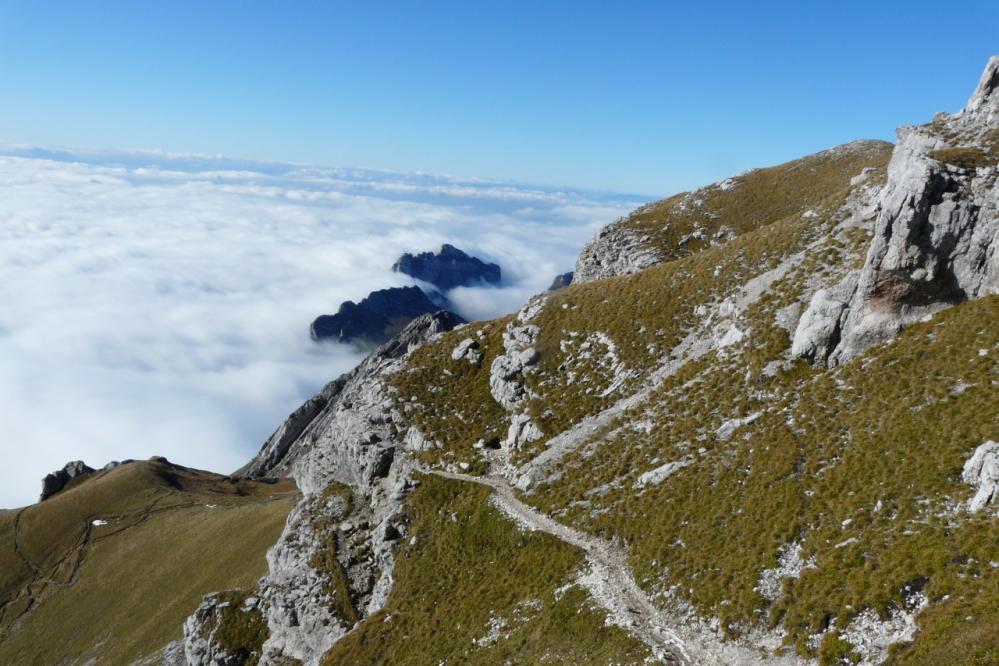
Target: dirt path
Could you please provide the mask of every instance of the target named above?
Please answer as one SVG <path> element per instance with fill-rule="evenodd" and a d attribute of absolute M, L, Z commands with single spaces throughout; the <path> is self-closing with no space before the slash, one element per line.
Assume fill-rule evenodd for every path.
<path fill-rule="evenodd" d="M 626 629 L 645 643 L 660 662 L 668 664 L 694 664 L 683 640 L 661 622 L 658 612 L 635 582 L 621 553 L 601 540 L 558 523 L 517 499 L 508 484 L 500 479 L 421 469 L 422 472 L 460 481 L 488 486 L 494 491 L 494 504 L 512 520 L 526 529 L 544 532 L 585 551 L 591 572 L 580 580 L 592 596 L 608 613 L 611 622 Z"/>
<path fill-rule="evenodd" d="M 746 643 L 725 640 L 705 621 L 697 617 L 688 609 L 659 609 L 636 583 L 624 552 L 613 544 L 560 523 L 520 501 L 505 478 L 476 476 L 417 467 L 418 471 L 454 480 L 488 486 L 493 490 L 493 500 L 496 507 L 523 528 L 547 533 L 585 552 L 590 571 L 578 581 L 607 613 L 609 622 L 626 630 L 647 645 L 660 663 L 675 665 L 748 666 L 752 665 L 797 666 L 807 662 L 796 657 L 792 652 L 785 656 L 775 656 L 772 651 L 780 645 L 778 636 L 757 634 L 750 643 L 766 643 L 770 649 L 762 649 Z"/>

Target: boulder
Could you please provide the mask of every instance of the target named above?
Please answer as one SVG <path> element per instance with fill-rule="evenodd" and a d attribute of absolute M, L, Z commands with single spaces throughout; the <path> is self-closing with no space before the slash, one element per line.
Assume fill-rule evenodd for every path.
<path fill-rule="evenodd" d="M 414 255 L 409 253 L 403 254 L 392 266 L 392 271 L 402 273 L 431 284 L 445 291 L 462 286 L 473 286 L 481 284 L 499 284 L 501 280 L 501 270 L 499 265 L 482 261 L 449 244 L 444 244 L 438 253 L 426 252 Z"/>
<path fill-rule="evenodd" d="M 995 503 L 999 498 L 999 442 L 993 441 L 987 441 L 979 446 L 965 464 L 962 473 L 962 481 L 977 488 L 976 493 L 969 502 L 967 507 L 970 512 L 976 512 L 988 505 Z"/>
<path fill-rule="evenodd" d="M 453 350 L 451 356 L 452 360 L 457 361 L 464 359 L 470 363 L 474 364 L 481 360 L 483 355 L 478 349 L 480 344 L 475 339 L 469 338 L 464 338 Z"/>

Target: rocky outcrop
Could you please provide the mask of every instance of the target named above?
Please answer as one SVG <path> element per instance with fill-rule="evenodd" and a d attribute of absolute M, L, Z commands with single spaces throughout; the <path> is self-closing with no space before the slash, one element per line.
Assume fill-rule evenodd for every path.
<path fill-rule="evenodd" d="M 999 164 L 999 94 L 995 94 L 995 81 L 999 79 L 999 58 L 993 57 L 965 110 L 953 115 L 939 114 L 931 125 L 900 128 L 888 171 L 888 180 L 879 197 L 874 237 L 863 268 L 831 289 L 817 292 L 795 331 L 793 353 L 818 364 L 834 365 L 849 360 L 873 345 L 890 339 L 906 326 L 946 306 L 999 292 L 999 190 L 996 171 Z"/>
<path fill-rule="evenodd" d="M 423 343 L 441 333 L 451 330 L 464 322 L 459 316 L 447 311 L 439 311 L 416 318 L 400 333 L 366 357 L 357 367 L 328 384 L 317 394 L 292 413 L 264 443 L 256 456 L 235 474 L 257 478 L 292 475 L 294 466 L 302 456 L 317 447 L 323 440 L 322 431 L 328 431 L 339 413 L 353 414 L 358 392 L 371 384 L 378 384 L 378 379 L 392 361 L 398 360 Z M 358 438 L 366 449 L 370 442 L 370 436 L 365 437 L 367 429 L 361 427 Z M 382 409 L 380 404 L 371 419 L 381 419 Z"/>
<path fill-rule="evenodd" d="M 646 238 L 642 238 L 623 226 L 623 220 L 618 220 L 600 230 L 590 242 L 584 246 L 577 260 L 572 280 L 576 283 L 583 283 L 615 276 L 631 274 L 662 262 L 663 258 L 660 252 L 651 245 Z"/>
<path fill-rule="evenodd" d="M 821 289 L 815 293 L 808 307 L 799 320 L 792 343 L 792 354 L 796 357 L 804 358 L 810 362 L 815 362 L 827 359 L 840 342 L 851 299 L 855 293 L 860 272 L 853 272 L 837 285 L 828 289 Z"/>
<path fill-rule="evenodd" d="M 503 333 L 503 341 L 505 353 L 496 357 L 491 365 L 489 384 L 492 397 L 508 411 L 514 410 L 524 398 L 528 396 L 528 391 L 523 380 L 523 374 L 531 372 L 538 359 L 538 353 L 534 347 L 539 330 L 536 325 L 528 323 L 543 301 L 535 299 L 536 308 L 529 305 L 520 311 L 514 321 L 510 322 Z"/>
<path fill-rule="evenodd" d="M 70 461 L 61 469 L 48 474 L 42 479 L 42 489 L 39 501 L 43 501 L 62 490 L 73 479 L 93 473 L 95 470 L 87 465 L 82 461 Z"/>
<path fill-rule="evenodd" d="M 482 359 L 483 355 L 479 349 L 479 345 L 478 341 L 472 338 L 464 338 L 452 351 L 451 358 L 456 361 L 464 359 L 472 364 L 476 364 Z"/>
<path fill-rule="evenodd" d="M 439 289 L 446 291 L 461 286 L 473 286 L 483 284 L 499 284 L 501 280 L 501 269 L 499 265 L 482 261 L 449 244 L 444 244 L 438 253 L 425 252 L 415 255 L 408 253 L 403 254 L 392 266 L 393 271 L 405 274 L 434 285 Z"/>
<path fill-rule="evenodd" d="M 442 311 L 418 317 L 394 338 L 371 353 L 357 368 L 332 382 L 292 414 L 263 445 L 256 457 L 238 473 L 252 477 L 293 476 L 305 496 L 290 514 L 281 537 L 267 554 L 269 572 L 258 584 L 259 609 L 266 621 L 268 637 L 262 648 L 266 663 L 278 663 L 289 658 L 314 665 L 328 648 L 354 625 L 333 610 L 336 591 L 330 589 L 329 574 L 317 568 L 332 537 L 337 545 L 337 556 L 350 581 L 350 603 L 361 620 L 383 606 L 391 587 L 393 566 L 392 544 L 405 530 L 396 519 L 404 496 L 413 485 L 407 461 L 395 452 L 405 446 L 406 433 L 401 414 L 395 409 L 393 395 L 382 378 L 402 368 L 402 359 L 418 346 L 461 323 L 457 315 Z M 340 497 L 327 491 L 337 483 L 351 486 L 351 525 L 343 522 L 345 508 Z M 204 635 L 192 615 L 190 637 Z M 194 649 L 186 641 L 185 650 Z"/>
<path fill-rule="evenodd" d="M 971 512 L 976 512 L 991 504 L 999 502 L 999 442 L 987 441 L 979 446 L 965 464 L 962 473 L 962 481 L 976 488 L 976 493 L 968 503 L 967 509 Z"/>
<path fill-rule="evenodd" d="M 418 286 L 392 288 L 375 291 L 358 303 L 346 300 L 335 315 L 320 315 L 310 326 L 311 337 L 315 340 L 333 340 L 339 342 L 359 341 L 371 344 L 385 343 L 418 316 L 441 310 L 440 304 L 436 303 Z"/>
<path fill-rule="evenodd" d="M 508 451 L 518 449 L 522 444 L 540 439 L 544 435 L 523 408 L 524 401 L 532 395 L 525 382 L 525 375 L 533 373 L 540 356 L 534 346 L 539 332 L 538 326 L 529 322 L 544 308 L 545 296 L 536 296 L 527 303 L 507 326 L 503 334 L 504 353 L 495 358 L 490 368 L 489 385 L 492 398 L 511 414 L 505 446 Z"/>
<path fill-rule="evenodd" d="M 569 285 L 573 282 L 574 274 L 573 270 L 556 276 L 547 291 L 555 291 L 563 288 Z"/>

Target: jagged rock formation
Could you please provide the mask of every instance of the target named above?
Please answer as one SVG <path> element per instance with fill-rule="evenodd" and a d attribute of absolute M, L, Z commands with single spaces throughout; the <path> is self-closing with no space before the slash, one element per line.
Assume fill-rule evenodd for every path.
<path fill-rule="evenodd" d="M 662 253 L 648 243 L 648 237 L 640 236 L 633 231 L 622 226 L 618 221 L 601 229 L 596 235 L 581 251 L 573 273 L 573 282 L 582 283 L 622 275 L 631 274 L 662 262 L 664 258 Z"/>
<path fill-rule="evenodd" d="M 403 254 L 392 266 L 392 271 L 402 273 L 431 284 L 444 291 L 463 286 L 474 286 L 478 284 L 499 284 L 501 280 L 501 269 L 499 265 L 482 261 L 449 244 L 444 244 L 437 253 L 425 252 L 414 255 L 410 253 Z"/>
<path fill-rule="evenodd" d="M 816 293 L 794 335 L 793 352 L 816 363 L 836 365 L 897 334 L 903 327 L 949 305 L 999 292 L 999 188 L 996 183 L 999 160 L 999 95 L 993 94 L 999 74 L 999 58 L 992 58 L 965 110 L 953 115 L 941 114 L 930 125 L 900 128 L 888 173 L 888 182 L 881 192 L 873 242 L 862 270 L 846 277 L 833 288 Z"/>
<path fill-rule="evenodd" d="M 62 490 L 72 479 L 93 473 L 95 470 L 87 465 L 82 461 L 70 461 L 63 468 L 50 473 L 43 478 L 42 483 L 42 490 L 40 496 L 39 501 L 43 501 Z"/>
<path fill-rule="evenodd" d="M 574 274 L 573 270 L 556 276 L 547 291 L 554 291 L 565 287 L 569 285 L 573 282 Z"/>
<path fill-rule="evenodd" d="M 359 341 L 371 344 L 382 344 L 398 333 L 416 317 L 441 310 L 440 305 L 431 300 L 423 290 L 415 286 L 380 289 L 371 293 L 359 303 L 345 301 L 335 315 L 320 315 L 310 326 L 312 340 L 333 340 L 339 342 Z"/>
<path fill-rule="evenodd" d="M 356 369 L 332 382 L 289 417 L 263 445 L 259 454 L 238 473 L 255 478 L 292 475 L 306 496 L 292 512 L 277 544 L 268 553 L 269 574 L 260 581 L 257 595 L 269 634 L 261 650 L 267 659 L 293 658 L 313 665 L 331 645 L 358 621 L 382 607 L 391 586 L 393 562 L 391 544 L 405 531 L 394 518 L 411 483 L 407 464 L 396 456 L 403 443 L 402 418 L 382 380 L 385 375 L 398 370 L 405 354 L 462 322 L 454 313 L 442 311 L 418 317 L 393 339 L 369 355 Z M 339 560 L 350 581 L 348 589 L 329 590 L 330 573 L 317 564 L 322 561 L 325 546 L 335 533 Z M 197 617 L 212 618 L 213 604 L 208 599 L 185 629 L 185 649 L 188 653 L 208 654 L 199 637 L 211 633 Z M 351 488 L 351 525 L 341 523 L 348 511 L 341 496 L 327 492 L 338 484 Z M 333 610 L 337 607 L 354 609 L 346 616 Z"/>

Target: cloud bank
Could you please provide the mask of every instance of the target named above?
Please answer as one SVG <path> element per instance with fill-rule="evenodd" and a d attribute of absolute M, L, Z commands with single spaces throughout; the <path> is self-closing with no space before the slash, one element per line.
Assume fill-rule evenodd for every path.
<path fill-rule="evenodd" d="M 514 310 L 530 295 L 546 288 L 555 274 L 570 269 L 581 245 L 601 226 L 638 204 L 634 197 L 450 177 L 350 169 L 323 169 L 182 155 L 56 151 L 33 148 L 0 148 L 0 405 L 5 463 L 0 469 L 0 507 L 20 506 L 36 500 L 42 475 L 76 458 L 98 467 L 111 460 L 162 455 L 181 464 L 228 473 L 243 464 L 284 417 L 309 395 L 359 360 L 359 352 L 343 345 L 311 343 L 307 326 L 317 314 L 333 312 L 342 300 L 363 298 L 372 289 L 413 283 L 388 269 L 401 252 L 432 250 L 445 241 L 503 266 L 505 284 L 499 289 L 456 289 L 452 296 L 465 317 L 486 318 Z"/>

